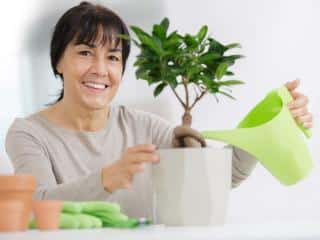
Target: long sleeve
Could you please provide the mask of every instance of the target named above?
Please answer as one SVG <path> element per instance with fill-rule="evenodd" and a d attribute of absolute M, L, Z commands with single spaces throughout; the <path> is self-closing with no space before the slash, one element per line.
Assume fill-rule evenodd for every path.
<path fill-rule="evenodd" d="M 246 152 L 238 148 L 233 146 L 232 163 L 232 188 L 238 187 L 242 181 L 244 181 L 251 173 L 255 167 L 257 163 L 257 160 L 253 156 Z"/>
<path fill-rule="evenodd" d="M 101 170 L 89 174 L 70 182 L 58 184 L 54 172 L 51 162 L 45 147 L 41 143 L 38 139 L 28 132 L 22 129 L 11 129 L 8 133 L 6 140 L 6 150 L 9 157 L 13 164 L 15 173 L 19 174 L 20 173 L 31 174 L 35 176 L 37 181 L 37 187 L 33 197 L 36 199 L 49 199 L 72 200 L 76 200 L 80 201 L 82 200 L 99 199 L 103 200 L 107 199 L 110 194 L 104 190 L 101 180 Z"/>

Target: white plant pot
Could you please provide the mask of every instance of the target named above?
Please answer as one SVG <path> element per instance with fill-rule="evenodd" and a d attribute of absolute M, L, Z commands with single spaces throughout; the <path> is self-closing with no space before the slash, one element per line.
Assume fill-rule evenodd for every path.
<path fill-rule="evenodd" d="M 152 171 L 153 197 L 153 221 L 158 224 L 164 224 L 170 226 L 215 225 L 223 225 L 225 221 L 231 184 L 231 179 L 232 149 L 228 148 L 215 148 L 209 147 L 207 148 L 191 148 L 161 149 L 157 151 L 160 156 L 160 163 L 153 166 Z"/>

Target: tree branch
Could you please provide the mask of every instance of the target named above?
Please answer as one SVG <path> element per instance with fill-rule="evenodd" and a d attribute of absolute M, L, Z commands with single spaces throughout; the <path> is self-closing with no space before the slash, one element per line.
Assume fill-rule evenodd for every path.
<path fill-rule="evenodd" d="M 186 101 L 186 105 L 188 109 L 189 107 L 189 93 L 187 84 L 187 80 L 184 76 L 182 80 L 185 91 Z"/>
<path fill-rule="evenodd" d="M 169 84 L 170 87 L 177 98 L 185 110 L 187 108 L 186 105 L 179 96 L 174 88 Z"/>
<path fill-rule="evenodd" d="M 195 105 L 207 92 L 207 90 L 205 90 L 201 92 L 201 94 L 196 97 L 193 103 L 189 109 L 191 110 Z"/>

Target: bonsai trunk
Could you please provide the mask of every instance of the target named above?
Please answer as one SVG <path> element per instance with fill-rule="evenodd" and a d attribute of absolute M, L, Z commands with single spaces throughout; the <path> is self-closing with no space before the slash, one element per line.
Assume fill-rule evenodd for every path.
<path fill-rule="evenodd" d="M 185 112 L 183 116 L 182 117 L 182 125 L 186 126 L 191 127 L 192 121 L 192 116 L 190 112 L 190 110 L 185 110 Z"/>

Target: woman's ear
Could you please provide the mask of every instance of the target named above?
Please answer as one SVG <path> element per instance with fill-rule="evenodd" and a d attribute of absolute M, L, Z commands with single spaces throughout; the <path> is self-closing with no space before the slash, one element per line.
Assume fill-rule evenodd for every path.
<path fill-rule="evenodd" d="M 56 71 L 60 74 L 62 74 L 62 66 L 60 65 L 62 65 L 61 62 L 62 61 L 59 61 L 56 67 Z"/>

